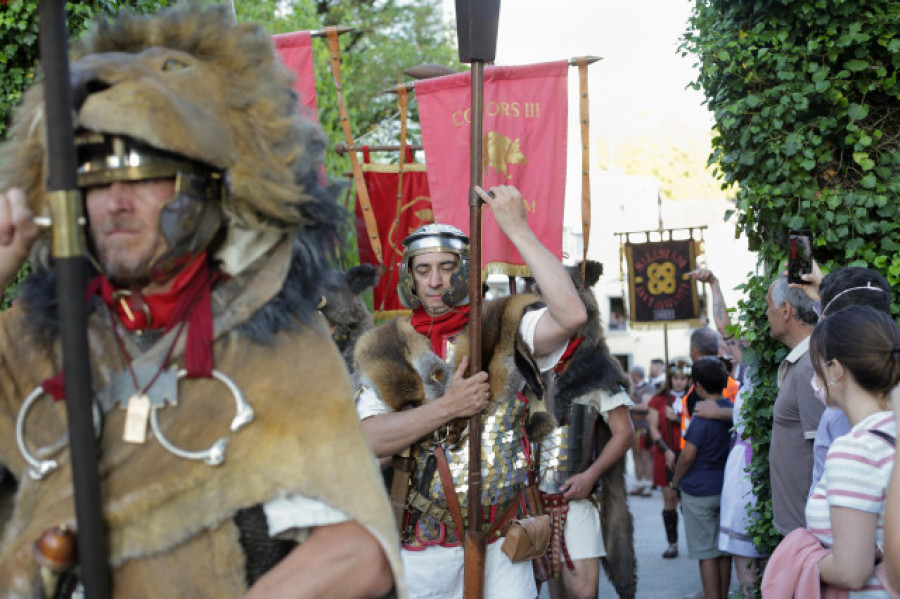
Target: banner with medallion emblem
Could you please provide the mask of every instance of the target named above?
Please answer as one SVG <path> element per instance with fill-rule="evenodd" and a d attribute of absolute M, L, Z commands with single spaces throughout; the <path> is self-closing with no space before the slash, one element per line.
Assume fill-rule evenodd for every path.
<path fill-rule="evenodd" d="M 562 225 L 565 194 L 567 136 L 567 84 L 568 62 L 558 62 L 506 67 L 488 66 L 484 73 L 483 188 L 512 184 L 523 194 L 529 225 L 541 241 L 558 258 L 562 258 Z M 436 222 L 454 225 L 468 234 L 469 230 L 469 151 L 471 88 L 469 72 L 415 82 L 423 142 L 429 167 L 428 178 Z M 500 231 L 489 209 L 483 211 L 482 259 L 484 274 L 528 275 L 527 269 L 515 248 Z"/>
<path fill-rule="evenodd" d="M 625 248 L 628 276 L 630 319 L 635 324 L 664 324 L 679 321 L 697 321 L 700 315 L 699 300 L 695 281 L 686 274 L 695 268 L 697 247 L 694 239 L 670 240 L 641 243 L 625 242 Z"/>

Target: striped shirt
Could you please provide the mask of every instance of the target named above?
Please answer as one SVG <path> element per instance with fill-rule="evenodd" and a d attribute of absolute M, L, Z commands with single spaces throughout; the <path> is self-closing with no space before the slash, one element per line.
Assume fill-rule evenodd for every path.
<path fill-rule="evenodd" d="M 833 547 L 833 536 L 829 510 L 831 506 L 848 508 L 877 514 L 875 541 L 880 547 L 883 542 L 884 498 L 893 467 L 894 447 L 886 440 L 869 431 L 879 430 L 896 438 L 897 428 L 892 411 L 882 411 L 871 415 L 859 422 L 845 435 L 835 440 L 828 452 L 822 477 L 815 488 L 806 505 L 807 527 L 825 547 Z M 862 589 L 849 594 L 851 599 L 886 597 L 885 590 L 873 573 Z"/>

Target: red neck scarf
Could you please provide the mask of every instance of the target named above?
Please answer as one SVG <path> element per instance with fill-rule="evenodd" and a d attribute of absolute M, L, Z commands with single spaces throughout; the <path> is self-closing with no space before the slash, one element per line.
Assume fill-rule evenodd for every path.
<path fill-rule="evenodd" d="M 468 322 L 469 306 L 465 305 L 453 308 L 450 312 L 434 318 L 428 315 L 422 307 L 415 309 L 411 314 L 410 322 L 417 332 L 430 338 L 433 352 L 445 360 L 446 341 L 461 332 Z"/>
<path fill-rule="evenodd" d="M 206 253 L 204 252 L 194 258 L 174 279 L 168 291 L 147 296 L 134 292 L 130 295 L 116 295 L 116 290 L 105 276 L 98 276 L 88 284 L 88 298 L 98 291 L 124 328 L 133 331 L 151 327 L 168 331 L 186 319 L 188 326 L 185 356 L 185 366 L 189 377 L 210 377 L 213 367 L 212 341 L 213 327 L 211 300 L 211 286 L 221 273 L 210 271 Z"/>
<path fill-rule="evenodd" d="M 210 271 L 205 252 L 199 255 L 183 270 L 175 278 L 169 291 L 148 296 L 135 292 L 130 295 L 113 295 L 117 291 L 105 276 L 97 276 L 89 282 L 86 288 L 86 299 L 90 298 L 99 293 L 120 324 L 128 330 L 135 331 L 151 327 L 171 330 L 186 318 L 188 327 L 184 365 L 189 377 L 211 378 L 214 365 L 212 344 L 213 338 L 213 323 L 211 301 L 211 286 L 222 274 Z M 65 398 L 64 371 L 42 382 L 43 389 L 58 401 Z"/>
<path fill-rule="evenodd" d="M 91 281 L 88 287 L 89 296 L 99 291 L 108 307 L 113 311 L 121 325 L 130 332 L 150 328 L 168 331 L 183 319 L 200 286 L 209 279 L 209 270 L 205 252 L 193 259 L 174 279 L 169 291 L 146 296 L 135 290 L 116 289 L 106 277 L 100 276 Z"/>

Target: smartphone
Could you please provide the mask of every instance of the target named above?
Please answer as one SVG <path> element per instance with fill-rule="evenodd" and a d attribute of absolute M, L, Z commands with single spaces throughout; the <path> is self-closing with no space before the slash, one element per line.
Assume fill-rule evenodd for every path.
<path fill-rule="evenodd" d="M 788 279 L 789 283 L 802 284 L 808 284 L 801 277 L 802 274 L 808 274 L 812 272 L 812 235 L 810 230 L 802 229 L 804 230 L 793 230 L 789 231 L 788 263 Z"/>

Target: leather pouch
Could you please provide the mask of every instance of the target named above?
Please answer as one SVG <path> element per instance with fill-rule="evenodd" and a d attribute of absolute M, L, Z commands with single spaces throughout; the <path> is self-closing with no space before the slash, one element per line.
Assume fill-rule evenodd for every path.
<path fill-rule="evenodd" d="M 549 544 L 551 532 L 551 519 L 549 515 L 541 515 L 511 520 L 507 526 L 503 543 L 500 550 L 514 563 L 521 562 L 534 559 L 546 553 Z"/>

